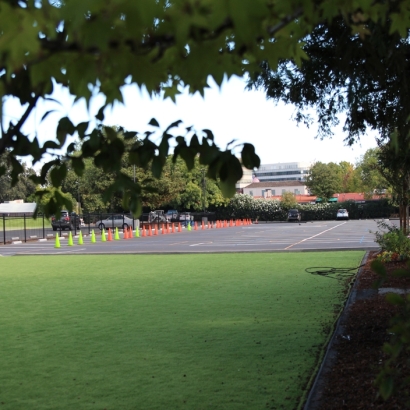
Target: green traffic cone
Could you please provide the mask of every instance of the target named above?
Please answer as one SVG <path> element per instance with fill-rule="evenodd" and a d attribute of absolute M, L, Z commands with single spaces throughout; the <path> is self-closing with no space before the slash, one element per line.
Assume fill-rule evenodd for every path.
<path fill-rule="evenodd" d="M 137 238 L 141 237 L 140 236 L 139 229 L 140 228 L 136 227 L 135 236 Z"/>
<path fill-rule="evenodd" d="M 188 231 L 191 231 L 192 227 L 191 229 L 191 225 L 189 221 L 187 228 Z"/>
<path fill-rule="evenodd" d="M 105 231 L 103 228 L 101 235 L 101 240 L 102 242 L 106 242 L 106 236 Z"/>
<path fill-rule="evenodd" d="M 115 228 L 115 233 L 114 240 L 120 240 L 118 229 L 118 227 Z"/>
<path fill-rule="evenodd" d="M 73 240 L 71 230 L 69 233 L 68 242 L 68 246 L 73 246 Z"/>
<path fill-rule="evenodd" d="M 78 241 L 78 245 L 83 245 L 83 239 L 81 230 L 80 229 Z"/>
<path fill-rule="evenodd" d="M 91 243 L 96 243 L 96 240 L 94 230 L 92 230 L 91 237 Z"/>
<path fill-rule="evenodd" d="M 59 238 L 59 234 L 57 232 L 55 242 L 55 248 L 59 248 L 61 247 Z"/>

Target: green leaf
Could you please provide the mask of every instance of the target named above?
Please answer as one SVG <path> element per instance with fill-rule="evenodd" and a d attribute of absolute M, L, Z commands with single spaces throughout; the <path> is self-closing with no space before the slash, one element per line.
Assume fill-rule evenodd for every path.
<path fill-rule="evenodd" d="M 82 158 L 72 157 L 71 158 L 71 163 L 73 168 L 76 175 L 81 176 L 83 175 L 85 169 L 85 165 L 83 160 Z"/>
<path fill-rule="evenodd" d="M 151 166 L 153 176 L 158 179 L 160 178 L 162 173 L 163 167 L 165 163 L 165 159 L 161 158 L 163 157 L 155 156 L 153 159 L 152 164 L 152 168 Z"/>
<path fill-rule="evenodd" d="M 392 276 L 399 277 L 406 277 L 410 276 L 410 270 L 408 269 L 397 269 L 392 272 Z"/>
<path fill-rule="evenodd" d="M 211 130 L 207 129 L 203 129 L 202 131 L 206 134 L 206 138 L 212 141 L 214 141 L 214 136 Z"/>
<path fill-rule="evenodd" d="M 68 117 L 64 117 L 62 118 L 61 118 L 57 127 L 57 139 L 59 142 L 61 146 L 65 143 L 67 135 L 73 135 L 75 131 L 75 127 L 74 126 Z"/>
<path fill-rule="evenodd" d="M 48 149 L 57 149 L 61 146 L 54 141 L 49 141 L 51 140 L 47 141 L 46 141 L 43 146 L 43 150 L 46 151 Z"/>
<path fill-rule="evenodd" d="M 134 131 L 128 131 L 123 133 L 124 137 L 124 139 L 128 140 L 129 139 L 133 139 L 137 137 L 138 133 Z"/>
<path fill-rule="evenodd" d="M 104 132 L 105 132 L 108 139 L 108 140 L 113 141 L 118 137 L 117 132 L 111 127 L 104 127 Z"/>
<path fill-rule="evenodd" d="M 381 395 L 384 400 L 387 400 L 391 395 L 393 391 L 394 386 L 394 382 L 392 377 L 390 376 L 386 376 L 381 382 L 379 386 L 379 390 Z"/>
<path fill-rule="evenodd" d="M 172 123 L 166 128 L 165 133 L 169 131 L 170 129 L 178 127 L 182 122 L 182 120 L 178 120 Z"/>
<path fill-rule="evenodd" d="M 105 117 L 104 116 L 104 111 L 106 107 L 105 105 L 101 107 L 98 112 L 96 116 L 94 117 L 101 122 L 103 121 Z"/>
<path fill-rule="evenodd" d="M 56 112 L 56 110 L 51 110 L 47 111 L 43 116 L 42 115 L 41 122 L 45 120 L 48 116 L 49 115 L 52 113 Z"/>
<path fill-rule="evenodd" d="M 149 125 L 153 126 L 158 127 L 160 126 L 158 122 L 155 118 L 153 118 L 149 121 Z"/>
<path fill-rule="evenodd" d="M 224 181 L 220 180 L 219 185 L 224 196 L 224 197 L 229 198 L 230 198 L 234 196 L 236 192 L 236 188 L 235 183 L 229 180 Z"/>
<path fill-rule="evenodd" d="M 55 167 L 51 170 L 50 174 L 50 178 L 53 186 L 56 187 L 60 187 L 62 183 L 62 181 L 66 178 L 67 172 L 67 168 L 65 163 L 64 163 L 59 167 Z"/>
<path fill-rule="evenodd" d="M 377 260 L 375 260 L 371 262 L 371 268 L 375 273 L 383 278 L 386 278 L 387 273 L 384 265 L 381 261 Z"/>
<path fill-rule="evenodd" d="M 87 122 L 82 122 L 78 124 L 76 128 L 79 136 L 81 140 L 84 139 L 86 131 L 87 131 L 89 124 L 89 122 L 85 121 Z"/>
<path fill-rule="evenodd" d="M 241 155 L 242 159 L 242 163 L 246 168 L 250 169 L 259 168 L 260 164 L 260 160 L 259 156 L 255 153 L 255 149 L 253 145 L 248 143 L 244 143 Z"/>
<path fill-rule="evenodd" d="M 388 293 L 386 296 L 386 300 L 390 303 L 394 305 L 404 305 L 405 303 L 405 301 L 403 297 L 395 293 Z"/>

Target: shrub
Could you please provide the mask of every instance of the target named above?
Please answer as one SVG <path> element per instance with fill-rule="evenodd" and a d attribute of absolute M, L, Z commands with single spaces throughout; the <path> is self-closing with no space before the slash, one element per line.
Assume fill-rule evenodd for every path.
<path fill-rule="evenodd" d="M 382 252 L 380 256 L 379 260 L 385 259 L 386 262 L 394 260 L 399 260 L 408 259 L 410 256 L 410 239 L 404 234 L 402 230 L 397 227 L 393 225 L 388 224 L 382 221 L 378 222 L 379 228 L 385 229 L 385 231 L 379 231 L 375 232 L 376 239 L 375 239 L 381 248 Z"/>

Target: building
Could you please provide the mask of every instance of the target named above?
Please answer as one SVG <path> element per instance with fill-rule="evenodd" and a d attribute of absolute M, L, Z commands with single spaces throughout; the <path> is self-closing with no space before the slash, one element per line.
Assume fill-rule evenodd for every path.
<path fill-rule="evenodd" d="M 7 201 L 4 203 L 0 203 L 0 215 L 13 216 L 21 216 L 25 215 L 28 216 L 32 216 L 35 211 L 37 204 L 35 203 L 26 203 L 22 200 L 16 200 L 14 201 Z"/>
<path fill-rule="evenodd" d="M 247 186 L 253 182 L 253 173 L 255 172 L 246 168 L 242 167 L 243 175 L 241 179 L 236 183 L 236 192 L 239 193 L 243 193 L 243 188 Z"/>
<path fill-rule="evenodd" d="M 296 181 L 298 180 L 291 181 L 287 180 L 287 181 L 258 182 L 254 182 L 247 186 L 243 188 L 243 193 L 255 197 L 270 198 L 276 196 L 281 196 L 286 192 L 290 192 L 296 195 L 309 195 L 309 191 L 302 181 Z"/>
<path fill-rule="evenodd" d="M 312 164 L 308 162 L 288 162 L 285 163 L 262 164 L 257 171 L 254 172 L 255 176 L 262 182 L 269 181 L 305 181 L 310 172 Z"/>

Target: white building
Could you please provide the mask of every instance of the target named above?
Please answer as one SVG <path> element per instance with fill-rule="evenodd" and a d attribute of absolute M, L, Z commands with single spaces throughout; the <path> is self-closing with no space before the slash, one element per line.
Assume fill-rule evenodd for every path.
<path fill-rule="evenodd" d="M 257 171 L 253 172 L 256 176 L 261 182 L 270 181 L 305 181 L 310 172 L 312 164 L 308 162 L 288 162 L 285 163 L 262 164 Z"/>
<path fill-rule="evenodd" d="M 243 176 L 242 177 L 236 184 L 236 188 L 237 192 L 243 192 L 242 189 L 247 186 L 253 182 L 253 177 L 254 171 L 252 170 L 247 169 L 243 167 L 242 168 L 243 172 Z"/>
<path fill-rule="evenodd" d="M 296 195 L 309 195 L 309 191 L 302 181 L 276 181 L 268 182 L 258 182 L 252 183 L 244 188 L 242 193 L 250 195 L 254 197 L 260 197 L 269 198 L 273 196 L 281 196 L 286 192 L 290 192 Z"/>

